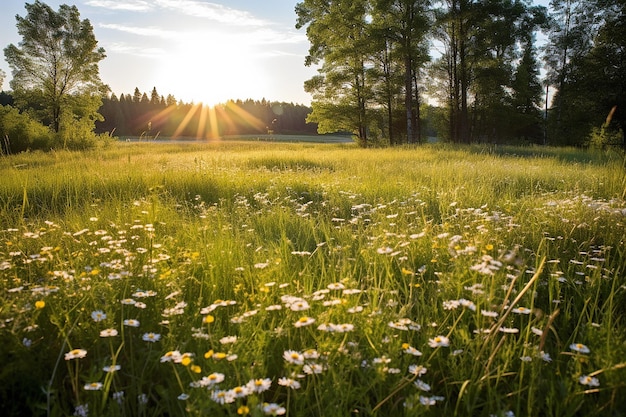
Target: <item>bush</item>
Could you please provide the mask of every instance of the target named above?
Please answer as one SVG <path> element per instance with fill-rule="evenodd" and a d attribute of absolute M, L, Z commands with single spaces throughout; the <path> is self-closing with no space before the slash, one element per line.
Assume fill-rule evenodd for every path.
<path fill-rule="evenodd" d="M 618 148 L 622 146 L 624 142 L 624 132 L 620 129 L 610 129 L 605 126 L 599 128 L 593 128 L 591 134 L 590 133 L 589 145 L 594 148 L 603 149 L 614 147 Z"/>
<path fill-rule="evenodd" d="M 46 150 L 52 148 L 54 135 L 50 129 L 33 119 L 27 113 L 20 113 L 16 108 L 9 106 L 0 106 L 0 122 L 1 150 L 3 154 L 17 153 L 26 151 L 39 149 Z"/>

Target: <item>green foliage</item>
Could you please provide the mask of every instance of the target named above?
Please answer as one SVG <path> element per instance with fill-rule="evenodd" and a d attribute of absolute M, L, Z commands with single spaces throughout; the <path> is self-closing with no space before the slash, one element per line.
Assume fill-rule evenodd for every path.
<path fill-rule="evenodd" d="M 57 13 L 47 5 L 37 0 L 33 3 L 25 5 L 27 12 L 26 17 L 16 16 L 18 32 L 23 39 L 18 46 L 11 44 L 4 49 L 5 57 L 13 73 L 11 84 L 16 102 L 21 109 L 32 109 L 42 122 L 51 126 L 64 144 L 73 143 L 77 140 L 76 132 L 70 131 L 68 126 L 73 125 L 78 118 L 83 126 L 70 130 L 79 130 L 81 135 L 86 129 L 92 130 L 99 104 L 95 101 L 104 88 L 99 77 L 98 63 L 105 57 L 104 50 L 98 47 L 91 24 L 87 19 L 81 20 L 78 10 L 75 6 L 61 5 Z"/>
<path fill-rule="evenodd" d="M 20 113 L 17 109 L 10 106 L 0 106 L 0 131 L 2 146 L 2 154 L 8 154 L 17 153 L 30 150 L 50 150 L 54 145 L 54 134 L 51 130 L 32 118 L 27 113 Z"/>
<path fill-rule="evenodd" d="M 68 104 L 63 110 L 61 116 L 61 122 L 57 136 L 57 140 L 60 148 L 72 150 L 83 150 L 92 148 L 97 145 L 98 137 L 94 132 L 95 122 L 105 120 L 98 110 L 102 103 L 100 96 L 96 95 L 83 94 L 70 96 L 66 98 Z"/>
<path fill-rule="evenodd" d="M 626 25 L 625 24 L 626 7 L 622 1 L 554 1 L 553 24 L 547 51 L 550 84 L 556 87 L 553 106 L 550 112 L 549 123 L 550 128 L 548 138 L 550 143 L 583 146 L 604 141 L 602 132 L 598 130 L 613 107 L 623 109 L 626 105 L 624 94 L 626 69 L 625 60 Z M 626 120 L 623 111 L 617 111 L 613 118 L 612 132 L 623 130 Z M 621 141 L 621 146 L 626 146 L 626 142 Z"/>

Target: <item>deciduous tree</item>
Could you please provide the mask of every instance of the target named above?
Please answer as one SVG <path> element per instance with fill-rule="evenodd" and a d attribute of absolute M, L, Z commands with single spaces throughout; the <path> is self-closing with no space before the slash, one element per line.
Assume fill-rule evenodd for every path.
<path fill-rule="evenodd" d="M 27 13 L 25 17 L 17 16 L 17 29 L 23 40 L 16 46 L 11 44 L 4 49 L 5 58 L 12 70 L 13 77 L 11 84 L 16 99 L 24 106 L 32 105 L 33 97 L 41 105 L 45 121 L 50 123 L 55 132 L 59 132 L 64 124 L 62 118 L 80 117 L 88 114 L 90 118 L 94 118 L 100 104 L 88 98 L 79 99 L 81 95 L 99 97 L 104 86 L 100 80 L 98 63 L 106 57 L 104 49 L 98 47 L 92 26 L 88 19 L 81 20 L 79 12 L 75 6 L 61 5 L 56 12 L 46 4 L 37 0 L 33 3 L 25 5 Z"/>

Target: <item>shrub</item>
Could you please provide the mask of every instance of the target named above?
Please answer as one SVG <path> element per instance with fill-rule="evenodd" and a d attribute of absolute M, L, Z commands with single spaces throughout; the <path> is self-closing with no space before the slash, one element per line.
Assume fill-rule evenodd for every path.
<path fill-rule="evenodd" d="M 46 150 L 52 147 L 54 136 L 50 129 L 33 119 L 27 113 L 20 113 L 16 108 L 9 106 L 0 106 L 0 122 L 1 150 L 3 154 L 17 153 L 29 150 L 41 149 Z"/>

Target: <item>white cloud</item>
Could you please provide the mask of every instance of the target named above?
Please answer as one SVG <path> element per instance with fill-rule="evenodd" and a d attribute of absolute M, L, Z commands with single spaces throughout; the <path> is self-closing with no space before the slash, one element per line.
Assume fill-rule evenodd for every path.
<path fill-rule="evenodd" d="M 165 56 L 169 55 L 167 51 L 163 49 L 159 48 L 149 47 L 144 47 L 133 45 L 127 43 L 121 42 L 114 42 L 116 43 L 107 44 L 105 49 L 109 52 L 132 55 L 136 57 L 149 58 L 161 58 Z"/>
<path fill-rule="evenodd" d="M 152 9 L 150 2 L 142 0 L 126 0 L 122 1 L 114 0 L 89 0 L 84 4 L 94 7 L 98 7 L 105 8 L 110 10 L 114 10 L 135 11 L 140 12 L 147 11 Z"/>
<path fill-rule="evenodd" d="M 267 25 L 268 22 L 258 18 L 246 11 L 234 9 L 220 4 L 214 3 L 203 2 L 195 0 L 155 0 L 156 4 L 163 8 L 174 10 L 187 15 L 203 18 L 226 24 L 241 26 L 260 26 Z"/>
<path fill-rule="evenodd" d="M 98 25 L 101 28 L 115 30 L 137 35 L 142 36 L 152 37 L 156 37 L 168 39 L 175 37 L 180 33 L 174 31 L 162 29 L 154 26 L 150 27 L 144 27 L 128 26 L 117 24 L 109 24 L 103 23 Z"/>

